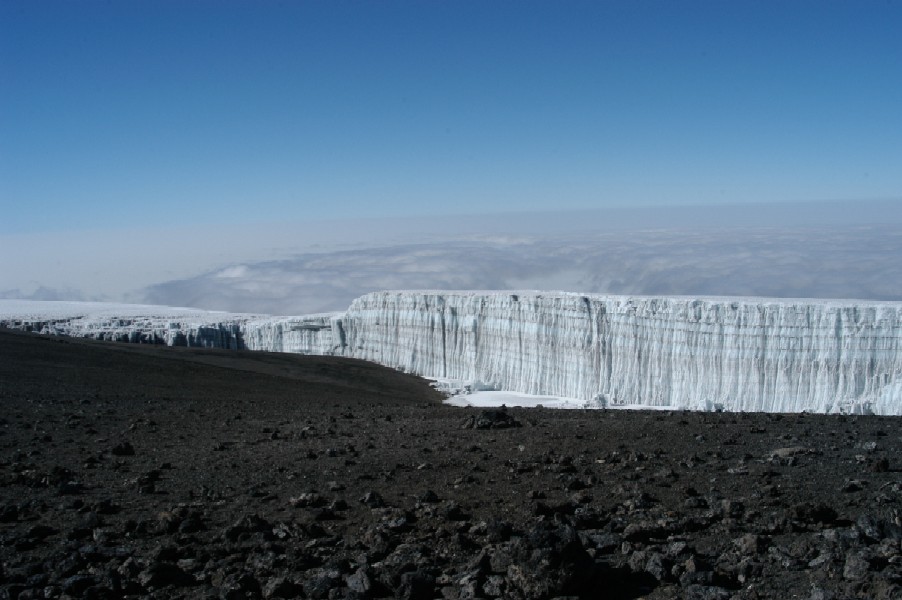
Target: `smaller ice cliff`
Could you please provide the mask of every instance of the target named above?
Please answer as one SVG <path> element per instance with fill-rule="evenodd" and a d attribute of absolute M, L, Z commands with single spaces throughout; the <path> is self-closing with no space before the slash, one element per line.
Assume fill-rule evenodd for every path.
<path fill-rule="evenodd" d="M 494 389 L 577 398 L 599 406 L 637 405 L 707 410 L 902 414 L 902 303 L 738 298 L 645 297 L 532 292 L 409 292 L 377 292 L 357 298 L 344 313 L 289 317 L 271 317 L 150 307 L 0 301 L 0 322 L 10 327 L 47 333 L 126 341 L 348 356 L 369 360 L 424 376 L 469 381 Z"/>

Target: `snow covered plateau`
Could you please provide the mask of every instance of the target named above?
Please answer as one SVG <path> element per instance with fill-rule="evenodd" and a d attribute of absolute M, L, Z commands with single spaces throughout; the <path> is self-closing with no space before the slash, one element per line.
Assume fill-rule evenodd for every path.
<path fill-rule="evenodd" d="M 346 312 L 290 317 L 276 317 L 151 306 L 0 300 L 0 323 L 6 327 L 53 334 L 122 341 L 348 356 L 367 360 L 475 390 L 500 390 L 575 399 L 595 408 L 624 406 L 699 410 L 868 413 L 902 415 L 902 302 L 885 302 L 709 297 L 664 297 L 589 295 L 555 292 L 487 292 L 406 291 L 371 293 L 355 299 Z"/>

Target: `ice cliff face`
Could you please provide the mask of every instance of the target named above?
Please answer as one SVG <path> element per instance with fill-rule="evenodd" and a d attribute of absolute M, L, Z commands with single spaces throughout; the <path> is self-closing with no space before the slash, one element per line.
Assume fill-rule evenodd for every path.
<path fill-rule="evenodd" d="M 126 342 L 236 349 L 243 347 L 242 330 L 244 323 L 258 316 L 168 307 L 87 302 L 43 302 L 12 300 L 0 300 L 0 324 L 9 328 L 54 335 L 60 335 Z"/>
<path fill-rule="evenodd" d="M 584 295 L 564 293 L 450 292 L 380 292 L 360 297 L 342 314 L 278 318 L 223 314 L 216 320 L 174 315 L 155 317 L 106 318 L 102 323 L 88 318 L 48 320 L 34 330 L 113 339 L 349 356 L 365 359 L 425 376 L 480 382 L 496 389 L 576 398 L 600 405 L 634 404 L 708 410 L 902 413 L 902 303 L 724 298 L 679 298 Z M 5 317 L 0 309 L 0 319 L 21 329 L 39 321 Z"/>
<path fill-rule="evenodd" d="M 902 306 L 898 303 L 852 303 L 716 298 L 705 299 L 525 293 L 456 294 L 452 293 L 377 293 L 354 300 L 343 321 L 351 355 L 425 375 L 481 381 L 495 388 L 592 400 L 604 405 L 632 404 L 746 411 L 875 412 L 881 414 L 902 414 Z"/>
<path fill-rule="evenodd" d="M 342 316 L 338 313 L 298 317 L 277 317 L 246 322 L 243 329 L 243 341 L 246 348 L 256 350 L 325 355 L 339 355 L 348 354 L 342 329 Z"/>

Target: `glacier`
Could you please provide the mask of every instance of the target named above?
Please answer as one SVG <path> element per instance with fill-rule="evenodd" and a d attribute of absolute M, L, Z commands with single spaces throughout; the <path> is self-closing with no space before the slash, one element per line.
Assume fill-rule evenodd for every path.
<path fill-rule="evenodd" d="M 902 302 L 712 297 L 618 296 L 561 292 L 389 291 L 366 294 L 354 300 L 346 311 L 293 317 L 276 317 L 147 306 L 13 301 L 0 301 L 0 326 L 44 333 L 123 341 L 347 356 L 368 360 L 422 376 L 467 382 L 476 388 L 575 398 L 597 407 L 640 406 L 698 410 L 902 414 Z"/>
<path fill-rule="evenodd" d="M 90 338 L 110 341 L 233 349 L 243 348 L 242 327 L 249 321 L 265 318 L 261 315 L 248 315 L 196 309 L 145 305 L 90 302 L 0 300 L 0 326 L 8 328 L 45 334 Z"/>

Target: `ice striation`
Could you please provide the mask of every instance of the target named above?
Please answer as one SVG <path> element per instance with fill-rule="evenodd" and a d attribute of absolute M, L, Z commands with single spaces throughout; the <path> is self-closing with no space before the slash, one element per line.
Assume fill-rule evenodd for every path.
<path fill-rule="evenodd" d="M 553 293 L 375 293 L 355 299 L 342 322 L 354 356 L 430 376 L 482 382 L 491 388 L 584 399 L 603 405 L 635 404 L 710 410 L 902 413 L 902 303 L 705 298 L 626 297 Z"/>
<path fill-rule="evenodd" d="M 234 349 L 243 347 L 242 330 L 245 323 L 260 316 L 161 306 L 86 302 L 76 302 L 0 300 L 0 325 L 8 328 L 53 335 L 60 335 L 123 342 Z"/>
<path fill-rule="evenodd" d="M 254 350 L 325 355 L 349 355 L 342 327 L 343 313 L 328 313 L 298 317 L 276 317 L 245 322 L 243 340 L 246 348 Z"/>
<path fill-rule="evenodd" d="M 0 318 L 7 326 L 53 333 L 120 340 L 349 356 L 368 360 L 424 376 L 471 382 L 478 387 L 581 399 L 595 406 L 635 405 L 706 410 L 902 414 L 902 303 L 746 298 L 640 297 L 533 292 L 409 292 L 377 292 L 357 298 L 344 313 L 291 317 L 268 317 L 148 307 L 128 310 L 108 308 L 102 315 L 82 307 L 78 314 L 49 310 L 15 311 L 0 300 Z M 61 303 L 28 303 L 32 306 Z"/>

